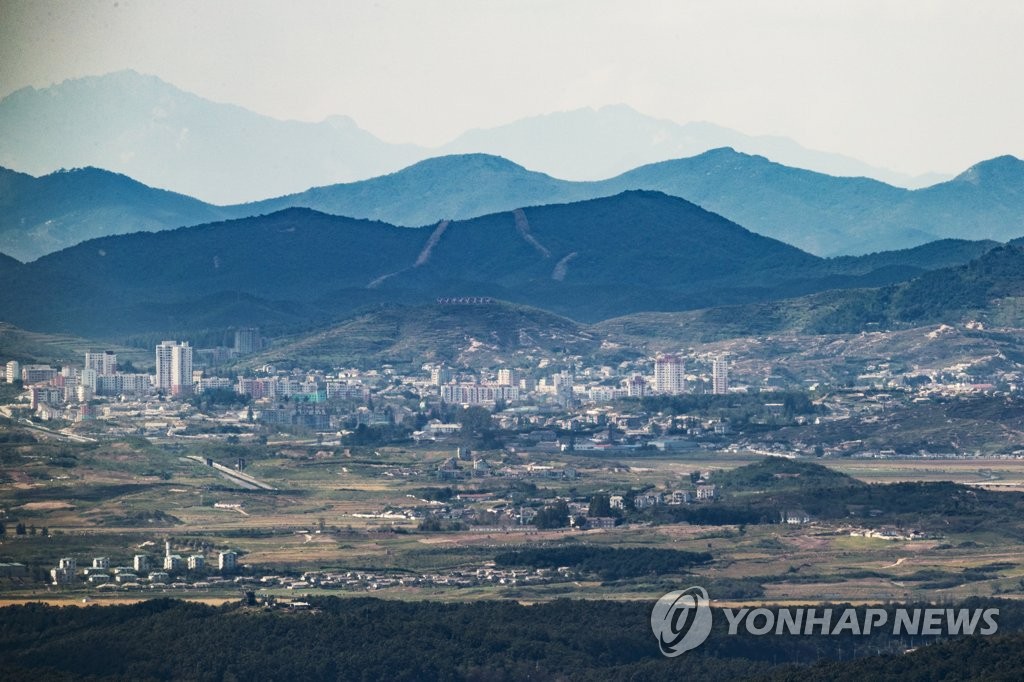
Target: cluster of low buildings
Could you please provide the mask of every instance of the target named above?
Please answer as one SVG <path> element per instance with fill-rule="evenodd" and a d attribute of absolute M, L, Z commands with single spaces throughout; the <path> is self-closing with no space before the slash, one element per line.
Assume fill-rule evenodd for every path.
<path fill-rule="evenodd" d="M 52 585 L 69 586 L 82 581 L 91 586 L 115 585 L 128 589 L 140 587 L 145 584 L 166 586 L 174 583 L 189 584 L 197 582 L 210 582 L 210 572 L 214 566 L 208 566 L 205 554 L 192 554 L 186 557 L 172 553 L 170 541 L 166 541 L 164 556 L 157 561 L 149 554 L 135 554 L 130 565 L 112 566 L 109 557 L 97 557 L 92 559 L 91 565 L 79 568 L 75 557 L 60 558 L 57 565 L 50 570 Z M 237 553 L 228 550 L 217 553 L 215 566 L 218 573 L 232 573 L 237 567 Z"/>
<path fill-rule="evenodd" d="M 40 418 L 80 421 L 96 417 L 95 398 L 106 398 L 121 401 L 145 401 L 152 396 L 184 398 L 214 390 L 229 390 L 251 398 L 259 408 L 254 415 L 258 421 L 281 425 L 300 425 L 323 431 L 332 430 L 353 415 L 338 415 L 337 402 L 369 403 L 372 395 L 380 395 L 385 404 L 356 413 L 357 424 L 399 423 L 408 408 L 402 401 L 391 401 L 397 386 L 440 404 L 493 407 L 498 405 L 533 404 L 562 410 L 586 403 L 609 403 L 624 397 L 685 394 L 699 377 L 688 377 L 682 356 L 661 354 L 653 360 L 653 371 L 644 373 L 627 366 L 552 370 L 544 359 L 533 370 L 505 367 L 492 371 L 457 371 L 442 364 L 424 365 L 426 375 L 403 376 L 387 365 L 373 371 L 343 370 L 332 373 L 313 371 L 279 371 L 270 365 L 242 375 L 220 376 L 218 367 L 263 346 L 257 329 L 236 331 L 234 348 L 196 349 L 187 341 L 164 340 L 155 347 L 153 373 L 140 373 L 129 365 L 122 368 L 114 351 L 86 352 L 82 367 L 27 364 L 12 360 L 4 366 L 7 383 L 21 382 L 28 395 L 31 410 Z M 700 390 L 729 391 L 728 362 L 721 356 L 712 359 L 711 378 Z"/>
<path fill-rule="evenodd" d="M 614 365 L 592 363 L 580 356 L 532 359 L 528 365 L 468 368 L 433 362 L 407 368 L 384 364 L 376 368 L 282 369 L 269 364 L 242 371 L 223 369 L 236 359 L 265 347 L 257 329 L 237 330 L 233 348 L 196 349 L 187 341 L 164 341 L 154 346 L 153 373 L 140 373 L 110 351 L 86 352 L 82 366 L 57 367 L 9 361 L 4 368 L 7 382 L 22 382 L 28 409 L 39 419 L 72 422 L 99 420 L 108 434 L 246 438 L 247 434 L 294 429 L 341 436 L 358 429 L 380 427 L 418 442 L 456 442 L 466 438 L 454 418 L 458 409 L 478 406 L 494 412 L 491 426 L 511 453 L 585 452 L 597 454 L 644 449 L 680 451 L 710 443 L 777 455 L 859 455 L 865 451 L 831 443 L 802 443 L 798 434 L 775 444 L 758 435 L 742 440 L 727 438 L 734 429 L 728 418 L 644 412 L 639 404 L 619 402 L 624 398 L 738 393 L 797 386 L 812 393 L 819 385 L 797 380 L 779 366 L 766 368 L 730 346 L 731 359 L 721 352 L 677 352 L 627 360 Z M 891 361 L 874 361 L 859 365 L 853 388 L 829 393 L 818 420 L 871 419 L 900 402 L 993 392 L 997 381 L 1013 388 L 1024 382 L 1024 377 L 976 375 L 970 363 L 927 371 Z M 183 398 L 228 390 L 247 399 L 247 405 L 215 415 L 192 408 Z M 781 423 L 784 406 L 766 403 L 751 423 Z M 477 475 L 455 467 L 438 475 L 452 477 Z M 797 416 L 791 423 L 807 423 L 807 416 Z"/>
<path fill-rule="evenodd" d="M 464 588 L 493 585 L 511 586 L 532 585 L 571 581 L 578 577 L 577 572 L 569 568 L 524 570 L 520 569 L 499 569 L 490 564 L 476 568 L 457 569 L 440 573 L 410 574 L 406 572 L 372 571 L 314 571 L 303 573 L 299 581 L 277 576 L 266 577 L 260 580 L 265 585 L 281 585 L 289 589 L 297 590 L 318 588 L 360 591 L 374 591 L 383 589 L 405 587 L 425 587 Z"/>

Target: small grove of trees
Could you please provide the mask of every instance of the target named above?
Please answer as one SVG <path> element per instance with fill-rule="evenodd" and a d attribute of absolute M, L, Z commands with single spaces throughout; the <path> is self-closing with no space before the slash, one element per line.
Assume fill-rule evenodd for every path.
<path fill-rule="evenodd" d="M 591 498 L 589 503 L 587 517 L 608 517 L 616 514 L 612 509 L 610 503 L 610 495 L 603 493 L 596 493 Z"/>
<path fill-rule="evenodd" d="M 561 501 L 554 505 L 545 507 L 538 512 L 532 523 L 539 529 L 549 529 L 566 527 L 569 523 L 569 512 L 568 503 Z"/>
<path fill-rule="evenodd" d="M 595 573 L 605 580 L 616 580 L 649 575 L 658 575 L 685 572 L 694 566 L 707 564 L 713 560 L 709 553 L 655 548 L 619 548 L 579 545 L 575 546 L 540 547 L 501 553 L 495 556 L 496 566 L 528 566 L 534 568 L 553 568 L 568 566 L 587 573 Z"/>
<path fill-rule="evenodd" d="M 409 436 L 409 431 L 402 427 L 388 424 L 368 426 L 360 423 L 351 433 L 346 435 L 342 441 L 344 445 L 355 446 L 378 446 L 407 440 Z"/>
<path fill-rule="evenodd" d="M 49 529 L 46 527 L 39 529 L 34 525 L 27 526 L 23 523 L 19 522 L 15 527 L 15 534 L 18 536 L 35 536 L 40 533 L 43 537 L 49 537 Z M 6 533 L 6 529 L 2 523 L 0 523 L 0 536 L 4 536 Z"/>
<path fill-rule="evenodd" d="M 208 411 L 215 407 L 222 407 L 226 408 L 235 407 L 239 407 L 250 404 L 252 399 L 251 396 L 240 394 L 231 389 L 225 388 L 207 390 L 197 394 L 190 398 L 189 401 L 193 406 L 201 411 Z"/>
<path fill-rule="evenodd" d="M 494 427 L 491 418 L 491 412 L 481 406 L 472 406 L 465 408 L 460 408 L 455 416 L 455 421 L 461 425 L 461 434 L 463 443 L 468 447 L 475 449 L 494 449 L 501 446 L 497 431 Z"/>

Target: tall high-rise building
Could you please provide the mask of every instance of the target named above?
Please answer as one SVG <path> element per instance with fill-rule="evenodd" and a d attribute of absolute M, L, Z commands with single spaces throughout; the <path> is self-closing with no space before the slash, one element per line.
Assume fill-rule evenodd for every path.
<path fill-rule="evenodd" d="M 676 355 L 661 355 L 656 358 L 653 390 L 661 394 L 674 395 L 683 393 L 685 389 L 685 377 L 683 361 Z"/>
<path fill-rule="evenodd" d="M 163 391 L 172 395 L 187 395 L 191 393 L 193 382 L 192 369 L 192 349 L 187 342 L 164 341 L 156 347 L 156 371 L 155 388 L 159 391 Z"/>
<path fill-rule="evenodd" d="M 227 551 L 223 552 L 220 552 L 218 556 L 218 568 L 222 571 L 229 571 L 235 569 L 237 565 L 237 554 L 232 551 Z"/>
<path fill-rule="evenodd" d="M 712 384 L 714 394 L 724 394 L 728 393 L 729 382 L 728 379 L 728 363 L 724 356 L 718 356 L 713 360 L 712 371 Z"/>
<path fill-rule="evenodd" d="M 21 379 L 21 369 L 19 361 L 12 360 L 6 363 L 6 382 L 11 385 Z"/>
<path fill-rule="evenodd" d="M 433 368 L 431 371 L 431 382 L 433 385 L 440 386 L 448 383 L 452 380 L 453 375 L 450 369 L 442 365 Z"/>
<path fill-rule="evenodd" d="M 261 349 L 262 343 L 259 330 L 258 328 L 243 328 L 235 331 L 234 338 L 234 351 L 239 354 L 250 354 L 256 352 Z"/>
<path fill-rule="evenodd" d="M 517 386 L 519 377 L 517 372 L 513 369 L 503 368 L 498 370 L 497 375 L 497 381 L 498 385 L 507 386 Z"/>
<path fill-rule="evenodd" d="M 98 376 L 111 376 L 117 372 L 117 357 L 115 352 L 107 350 L 102 353 L 90 352 L 85 352 L 85 368 L 94 370 Z"/>

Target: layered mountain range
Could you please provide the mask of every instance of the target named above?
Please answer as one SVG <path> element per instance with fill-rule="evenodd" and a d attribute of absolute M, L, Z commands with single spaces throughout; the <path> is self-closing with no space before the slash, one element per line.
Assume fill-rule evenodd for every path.
<path fill-rule="evenodd" d="M 13 93 L 0 102 L 0 163 L 24 170 L 85 165 L 36 176 L 0 167 L 0 319 L 34 330 L 110 338 L 164 334 L 218 335 L 231 326 L 255 325 L 281 333 L 328 334 L 325 343 L 403 348 L 408 334 L 429 334 L 461 320 L 478 331 L 522 328 L 532 342 L 568 348 L 597 344 L 607 330 L 698 339 L 773 332 L 846 332 L 969 319 L 1005 325 L 1024 324 L 1024 255 L 1016 238 L 1024 237 L 1024 161 L 1008 155 L 979 163 L 953 178 L 913 190 L 850 173 L 884 175 L 850 160 L 808 151 L 785 139 L 748 137 L 707 124 L 681 125 L 647 118 L 623 106 L 556 114 L 468 134 L 436 150 L 384 143 L 344 118 L 313 124 L 281 122 L 182 92 L 156 79 L 128 72 Z M 243 190 L 261 201 L 218 205 L 197 198 L 239 196 Z M 561 179 L 482 151 L 496 151 L 575 180 Z M 321 178 L 362 178 L 370 179 L 323 185 Z M 277 196 L 283 183 L 302 191 Z M 181 195 L 139 181 L 187 190 Z M 784 165 L 779 160 L 832 173 Z"/>
<path fill-rule="evenodd" d="M 93 237 L 139 231 L 152 231 L 270 213 L 294 206 L 342 216 L 380 220 L 397 225 L 417 227 L 448 219 L 465 219 L 526 206 L 561 203 L 613 195 L 630 189 L 653 190 L 684 198 L 760 234 L 783 241 L 820 256 L 851 255 L 912 247 L 938 239 L 955 238 L 1006 240 L 1024 235 L 1024 161 L 1006 156 L 979 163 L 952 180 L 921 190 L 907 190 L 864 178 L 841 178 L 789 167 L 730 149 L 716 149 L 693 157 L 655 163 L 600 182 L 570 182 L 528 170 L 505 159 L 481 154 L 449 156 L 425 160 L 395 173 L 363 181 L 315 188 L 296 194 L 235 206 L 214 206 L 189 197 L 147 187 L 127 177 L 92 168 L 53 173 L 39 178 L 0 169 L 0 251 L 26 262 Z"/>
<path fill-rule="evenodd" d="M 217 103 L 177 88 L 152 76 L 123 71 L 100 76 L 75 79 L 44 88 L 22 88 L 0 100 L 0 165 L 40 176 L 62 168 L 94 166 L 128 175 L 147 184 L 222 204 L 255 200 L 334 183 L 359 180 L 390 172 L 426 158 L 459 153 L 480 152 L 504 156 L 528 167 L 570 179 L 603 179 L 650 162 L 695 155 L 716 147 L 729 146 L 748 153 L 763 155 L 786 164 L 832 174 L 874 177 L 903 186 L 923 186 L 945 178 L 908 178 L 843 156 L 810 150 L 786 138 L 746 135 L 708 123 L 679 124 L 646 116 L 622 105 L 555 113 L 516 121 L 496 128 L 469 131 L 444 146 L 434 148 L 385 142 L 359 127 L 352 119 L 338 115 L 317 123 L 278 120 L 232 105 Z"/>
<path fill-rule="evenodd" d="M 416 228 L 328 215 L 308 209 L 289 209 L 266 215 L 152 233 L 143 232 L 93 239 L 27 264 L 8 258 L 0 261 L 0 318 L 29 329 L 108 337 L 132 334 L 211 329 L 253 324 L 284 329 L 327 323 L 371 305 L 387 303 L 424 304 L 442 298 L 488 297 L 538 307 L 584 322 L 649 311 L 675 311 L 766 302 L 832 290 L 888 286 L 917 277 L 928 271 L 968 262 L 998 247 L 996 242 L 947 240 L 905 251 L 827 260 L 755 233 L 683 199 L 652 191 L 628 191 L 615 196 L 565 204 L 538 206 Z"/>

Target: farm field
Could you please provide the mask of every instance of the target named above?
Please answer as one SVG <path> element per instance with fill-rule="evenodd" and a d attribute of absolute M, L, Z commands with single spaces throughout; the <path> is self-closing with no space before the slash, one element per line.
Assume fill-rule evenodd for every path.
<path fill-rule="evenodd" d="M 80 567 L 98 556 L 110 557 L 111 565 L 129 565 L 134 554 L 160 555 L 166 539 L 182 554 L 201 553 L 211 562 L 219 551 L 233 550 L 260 594 L 291 600 L 305 594 L 374 595 L 388 598 L 453 600 L 508 599 L 531 603 L 563 598 L 652 600 L 683 583 L 704 585 L 722 603 L 880 602 L 915 599 L 941 600 L 990 595 L 1019 598 L 1024 590 L 1024 538 L 1012 531 L 936 532 L 917 539 L 862 537 L 855 521 L 812 521 L 806 524 L 628 524 L 606 529 L 541 529 L 519 526 L 469 526 L 436 532 L 421 529 L 422 519 L 409 512 L 439 504 L 422 499 L 423 492 L 449 486 L 456 492 L 485 493 L 463 505 L 474 513 L 527 503 L 514 485 L 531 484 L 534 497 L 586 499 L 596 493 L 679 485 L 693 474 L 730 471 L 765 459 L 753 453 L 700 451 L 683 455 L 610 458 L 559 454 L 534 457 L 545 466 L 573 467 L 578 477 L 511 481 L 496 477 L 447 483 L 437 481 L 436 468 L 453 453 L 446 448 L 333 448 L 307 443 L 276 443 L 272 451 L 249 457 L 245 473 L 275 490 L 242 490 L 201 461 L 207 455 L 229 463 L 229 450 L 145 442 L 140 439 L 96 444 L 41 443 L 19 446 L 7 445 L 0 504 L 8 531 L 0 544 L 0 561 L 25 564 L 29 577 L 0 579 L 0 599 L 15 602 L 38 599 L 63 603 L 109 603 L 166 595 L 211 602 L 236 599 L 240 588 L 231 580 L 198 588 L 147 586 L 125 594 L 83 585 L 56 587 L 41 578 L 64 556 L 77 557 Z M 494 565 L 495 555 L 512 550 L 566 545 L 624 549 L 648 548 L 710 553 L 714 561 L 680 573 L 606 581 L 580 576 L 565 580 L 531 579 L 473 584 L 408 583 L 399 577 L 466 575 Z M 1024 486 L 1024 461 L 990 458 L 966 460 L 818 460 L 820 464 L 867 482 L 950 481 L 1000 490 Z M 357 587 L 318 587 L 298 579 L 308 571 L 375 575 Z M 15 535 L 13 518 L 36 534 Z M 498 460 L 498 452 L 478 455 Z M 268 575 L 286 579 L 261 582 Z"/>

